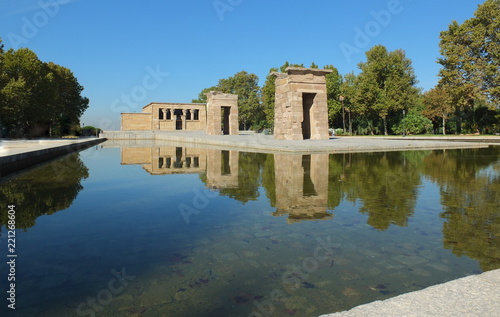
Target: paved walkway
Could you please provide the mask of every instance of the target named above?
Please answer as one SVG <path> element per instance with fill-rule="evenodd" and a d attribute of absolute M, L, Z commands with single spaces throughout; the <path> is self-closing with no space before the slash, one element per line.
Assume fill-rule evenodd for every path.
<path fill-rule="evenodd" d="M 106 139 L 98 138 L 84 138 L 80 139 L 66 139 L 28 140 L 0 140 L 0 178 L 6 175 L 43 162 L 68 153 L 86 148 L 104 141 Z"/>
<path fill-rule="evenodd" d="M 500 144 L 500 137 L 495 136 L 479 139 L 475 137 L 454 137 L 422 138 L 416 139 L 409 137 L 334 137 L 327 140 L 275 140 L 274 136 L 244 132 L 239 135 L 220 135 L 212 136 L 202 132 L 136 132 L 110 131 L 102 135 L 108 139 L 107 146 L 145 146 L 149 144 L 159 144 L 163 141 L 179 142 L 200 145 L 222 146 L 226 149 L 233 149 L 257 150 L 261 152 L 328 153 L 392 151 L 426 149 L 441 149 L 486 147 L 490 144 Z"/>
<path fill-rule="evenodd" d="M 378 301 L 356 307 L 348 311 L 324 315 L 319 317 L 377 317 L 381 316 L 388 317 L 443 317 L 447 316 L 454 317 L 458 316 L 465 317 L 493 317 L 500 316 L 500 269 L 473 276 L 470 276 L 434 286 L 418 291 L 405 294 L 382 301 Z"/>
<path fill-rule="evenodd" d="M 30 140 L 0 140 L 0 157 L 4 157 L 45 149 L 74 144 L 82 144 L 87 143 L 91 140 L 95 140 L 95 138 L 83 138 L 81 139 L 52 139 Z"/>

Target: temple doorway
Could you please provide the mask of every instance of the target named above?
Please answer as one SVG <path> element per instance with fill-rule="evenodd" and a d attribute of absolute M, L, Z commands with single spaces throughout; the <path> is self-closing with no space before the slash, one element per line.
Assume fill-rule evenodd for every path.
<path fill-rule="evenodd" d="M 303 114 L 302 129 L 303 139 L 310 139 L 311 137 L 311 109 L 314 103 L 314 99 L 316 95 L 317 94 L 311 93 L 303 93 L 302 97 L 303 101 Z"/>
<path fill-rule="evenodd" d="M 222 134 L 225 135 L 229 135 L 230 133 L 230 126 L 229 119 L 231 107 L 221 107 L 222 109 Z"/>

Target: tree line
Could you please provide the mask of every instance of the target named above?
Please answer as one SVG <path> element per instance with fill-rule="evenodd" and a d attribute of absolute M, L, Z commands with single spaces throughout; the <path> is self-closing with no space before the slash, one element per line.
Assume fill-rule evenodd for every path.
<path fill-rule="evenodd" d="M 500 127 L 500 0 L 487 0 L 475 11 L 475 16 L 461 24 L 455 21 L 450 24 L 449 29 L 440 33 L 440 50 L 442 57 L 437 61 L 442 67 L 439 73 L 439 82 L 435 87 L 425 92 L 417 86 L 418 82 L 411 61 L 402 49 L 388 51 L 384 45 L 376 45 L 366 52 L 366 60 L 358 64 L 359 73 L 351 72 L 342 76 L 334 65 L 327 65 L 322 68 L 334 70 L 326 76 L 327 87 L 329 124 L 331 128 L 339 128 L 338 132 L 361 135 L 394 134 L 500 133 Z M 275 77 L 270 74 L 277 71 L 284 72 L 287 67 L 304 67 L 304 64 L 293 64 L 286 62 L 281 67 L 271 68 L 263 86 L 259 88 L 257 75 L 242 71 L 229 78 L 221 79 L 217 85 L 204 89 L 193 102 L 206 102 L 205 93 L 211 90 L 239 94 L 240 129 L 272 129 L 274 122 Z M 314 62 L 308 67 L 319 68 Z"/>
<path fill-rule="evenodd" d="M 75 130 L 79 129 L 79 120 L 84 111 L 88 108 L 89 100 L 81 95 L 83 88 L 74 75 L 69 69 L 54 63 L 41 61 L 34 52 L 27 48 L 21 48 L 17 50 L 11 49 L 4 51 L 4 47 L 0 38 L 0 137 L 19 137 L 60 136 L 69 134 Z"/>

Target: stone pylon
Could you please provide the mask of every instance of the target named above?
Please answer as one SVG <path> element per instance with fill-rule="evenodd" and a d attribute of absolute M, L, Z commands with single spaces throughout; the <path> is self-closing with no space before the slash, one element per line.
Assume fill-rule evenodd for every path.
<path fill-rule="evenodd" d="M 207 102 L 206 109 L 207 115 L 206 132 L 210 135 L 239 135 L 238 112 L 238 95 L 234 94 L 226 94 L 212 91 L 207 94 Z"/>
<path fill-rule="evenodd" d="M 294 140 L 312 139 L 314 140 L 329 139 L 328 126 L 328 108 L 327 104 L 326 75 L 332 72 L 332 70 L 326 69 L 318 69 L 298 68 L 288 67 L 285 73 L 272 73 L 276 78 L 275 83 L 276 87 L 275 98 L 274 135 L 275 139 Z"/>

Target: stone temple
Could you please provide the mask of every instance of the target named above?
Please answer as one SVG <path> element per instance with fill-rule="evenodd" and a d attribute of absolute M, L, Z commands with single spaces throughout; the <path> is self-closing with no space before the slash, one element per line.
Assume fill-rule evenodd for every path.
<path fill-rule="evenodd" d="M 329 139 L 328 124 L 328 114 L 326 84 L 326 75 L 332 72 L 332 70 L 322 69 L 293 68 L 289 67 L 284 73 L 272 73 L 276 78 L 275 82 L 276 86 L 275 99 L 274 130 L 274 135 L 275 139 L 291 140 L 298 140 L 311 139 L 316 140 Z"/>
<path fill-rule="evenodd" d="M 207 94 L 207 103 L 151 103 L 142 108 L 142 113 L 121 113 L 121 131 L 204 131 L 210 135 L 218 135 L 222 134 L 233 135 L 238 135 L 238 96 L 234 94 L 226 94 L 218 92 L 211 92 Z"/>
<path fill-rule="evenodd" d="M 274 125 L 274 138 L 282 140 L 303 140 L 307 139 L 318 140 L 329 139 L 326 80 L 325 76 L 333 70 L 319 69 L 297 68 L 289 67 L 282 73 L 272 73 L 276 78 Z M 239 126 L 238 119 L 238 95 L 211 91 L 207 95 L 207 103 L 151 103 L 142 108 L 142 113 L 122 113 L 121 131 L 203 131 L 210 135 L 238 135 Z"/>

